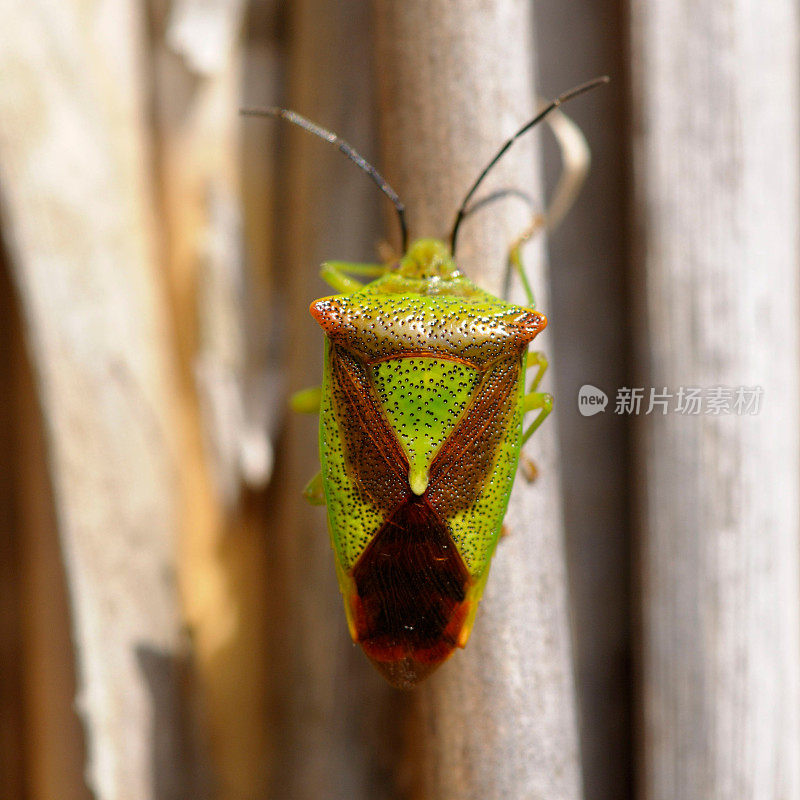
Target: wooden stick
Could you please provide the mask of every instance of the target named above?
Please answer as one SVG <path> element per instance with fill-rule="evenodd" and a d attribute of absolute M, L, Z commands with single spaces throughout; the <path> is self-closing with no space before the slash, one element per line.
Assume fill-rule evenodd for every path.
<path fill-rule="evenodd" d="M 641 306 L 640 351 L 641 383 L 676 392 L 681 387 L 734 387 L 760 387 L 763 391 L 758 414 L 653 414 L 642 419 L 637 451 L 644 485 L 641 501 L 641 718 L 641 797 L 653 800 L 709 797 L 725 800 L 800 797 L 800 640 L 798 572 L 798 484 L 798 262 L 798 92 L 797 5 L 789 0 L 775 0 L 768 7 L 744 1 L 725 6 L 704 0 L 682 7 L 636 0 L 632 5 L 637 260 Z"/>
<path fill-rule="evenodd" d="M 302 499 L 302 488 L 319 469 L 317 419 L 289 414 L 271 488 L 266 534 L 270 543 L 269 624 L 274 649 L 273 670 L 274 709 L 272 719 L 273 797 L 306 798 L 338 796 L 362 800 L 395 795 L 386 785 L 387 766 L 398 752 L 400 726 L 396 691 L 388 686 L 349 639 L 324 510 L 310 506 Z M 381 233 L 380 210 L 384 199 L 368 178 L 332 147 L 280 120 L 251 120 L 252 124 L 271 128 L 280 144 L 282 182 L 275 193 L 284 200 L 284 213 L 277 226 L 276 280 L 287 301 L 286 364 L 289 390 L 320 383 L 323 333 L 307 311 L 310 301 L 332 292 L 317 276 L 323 259 L 374 260 Z M 301 0 L 292 5 L 289 21 L 286 104 L 346 138 L 371 158 L 373 129 L 368 8 L 360 0 L 332 3 L 321 0 Z"/>
<path fill-rule="evenodd" d="M 628 360 L 631 310 L 627 295 L 627 177 L 630 165 L 627 120 L 624 114 L 628 60 L 622 27 L 615 19 L 623 5 L 577 0 L 568 6 L 558 0 L 537 0 L 535 5 L 539 91 L 556 92 L 578 80 L 607 71 L 612 80 L 609 86 L 564 110 L 580 126 L 591 148 L 591 169 L 585 187 L 559 229 L 547 237 L 553 302 L 549 309 L 557 336 L 549 355 L 557 367 L 555 395 L 564 414 L 559 421 L 559 442 L 564 466 L 562 482 L 571 611 L 575 645 L 574 656 L 580 713 L 582 767 L 587 800 L 629 800 L 633 797 L 631 711 L 633 691 L 630 659 L 631 585 L 628 438 L 629 419 L 613 413 L 613 405 L 588 420 L 579 414 L 576 401 L 580 386 L 588 383 L 603 388 L 613 400 L 615 389 L 631 382 Z M 595 314 L 586 309 L 602 309 L 602 325 Z"/>
<path fill-rule="evenodd" d="M 507 518 L 512 533 L 499 546 L 471 642 L 419 690 L 424 725 L 420 733 L 426 796 L 441 798 L 579 798 L 581 794 L 563 552 L 555 426 L 549 422 L 531 442 L 530 450 L 539 465 L 541 477 L 533 487 L 518 479 Z M 442 0 L 409 0 L 401 4 L 377 0 L 378 50 L 385 174 L 407 205 L 412 240 L 422 236 L 446 237 L 461 199 L 489 158 L 534 111 L 531 6 L 517 0 L 453 3 Z M 509 244 L 527 227 L 534 209 L 516 197 L 492 204 L 463 222 L 457 258 L 464 271 L 489 290 L 501 293 Z M 484 196 L 503 188 L 519 189 L 538 199 L 539 189 L 532 136 L 517 143 L 479 193 Z M 532 270 L 539 307 L 548 310 L 540 240 L 524 252 Z"/>

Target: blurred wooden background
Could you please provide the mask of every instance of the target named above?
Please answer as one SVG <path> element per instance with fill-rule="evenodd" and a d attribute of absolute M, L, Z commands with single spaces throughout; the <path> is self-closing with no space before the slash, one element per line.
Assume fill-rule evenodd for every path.
<path fill-rule="evenodd" d="M 3 800 L 315 798 L 625 800 L 795 800 L 800 797 L 800 549 L 798 399 L 798 18 L 791 0 L 699 2 L 473 0 L 294 2 L 8 0 L 2 7 L 0 35 L 0 438 L 5 456 L 0 485 L 0 791 Z M 498 145 L 531 115 L 538 101 L 604 72 L 613 83 L 567 108 L 590 142 L 593 165 L 585 190 L 559 230 L 527 248 L 540 305 L 551 320 L 546 340 L 558 410 L 529 446 L 543 473 L 536 485 L 517 488 L 472 643 L 413 695 L 388 688 L 348 639 L 322 512 L 303 504 L 299 491 L 316 468 L 316 424 L 285 413 L 287 393 L 319 380 L 321 334 L 305 308 L 328 289 L 315 275 L 323 258 L 370 261 L 382 239 L 397 247 L 394 217 L 370 181 L 330 147 L 282 124 L 239 117 L 240 106 L 284 104 L 337 131 L 383 171 L 408 204 L 414 235 L 443 235 L 461 196 Z M 762 386 L 762 412 L 756 416 L 614 415 L 619 387 Z M 504 250 L 530 214 L 526 205 L 505 200 L 468 219 L 459 256 L 467 273 L 499 291 Z M 550 193 L 561 165 L 547 131 L 514 149 L 488 189 L 514 185 L 536 198 Z M 578 387 L 588 382 L 609 394 L 607 412 L 586 419 L 577 412 Z"/>

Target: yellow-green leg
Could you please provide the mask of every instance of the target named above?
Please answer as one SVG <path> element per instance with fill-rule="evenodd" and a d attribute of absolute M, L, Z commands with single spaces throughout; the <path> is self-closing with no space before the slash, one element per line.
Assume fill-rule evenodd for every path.
<path fill-rule="evenodd" d="M 320 270 L 320 277 L 335 289 L 344 294 L 348 294 L 359 290 L 364 284 L 349 276 L 354 275 L 373 279 L 384 275 L 387 271 L 387 266 L 380 264 L 365 264 L 335 261 L 329 261 L 322 264 Z"/>
<path fill-rule="evenodd" d="M 532 288 L 522 261 L 521 254 L 521 249 L 524 244 L 534 236 L 544 225 L 544 217 L 540 214 L 536 214 L 531 223 L 513 243 L 509 251 L 508 260 L 509 264 L 516 272 L 521 282 L 526 295 L 528 306 L 533 309 L 535 308 L 535 299 Z"/>
<path fill-rule="evenodd" d="M 290 399 L 290 408 L 297 413 L 314 414 L 319 412 L 321 401 L 321 386 L 315 386 L 295 392 Z M 303 496 L 311 505 L 325 505 L 326 501 L 323 488 L 321 472 L 317 472 L 303 489 Z"/>
<path fill-rule="evenodd" d="M 308 503 L 312 505 L 326 505 L 326 501 L 322 479 L 321 471 L 318 471 L 307 484 L 303 491 L 303 496 Z"/>
<path fill-rule="evenodd" d="M 553 397 L 548 393 L 538 391 L 538 387 L 548 366 L 548 361 L 544 353 L 537 351 L 527 353 L 526 364 L 526 369 L 537 367 L 528 391 L 523 397 L 523 418 L 529 411 L 538 410 L 538 414 L 528 428 L 524 430 L 521 441 L 523 446 L 544 421 L 551 411 L 553 406 Z M 538 476 L 538 469 L 534 461 L 521 451 L 519 466 L 522 475 L 528 483 L 534 482 Z M 508 530 L 501 531 L 501 537 L 508 535 Z"/>
<path fill-rule="evenodd" d="M 523 417 L 528 411 L 538 410 L 539 413 L 527 429 L 523 433 L 521 445 L 525 443 L 544 421 L 551 411 L 553 406 L 553 398 L 549 393 L 537 391 L 548 365 L 548 361 L 544 353 L 537 351 L 527 353 L 526 368 L 536 367 L 536 371 L 526 394 L 523 399 Z M 534 218 L 533 222 L 514 243 L 509 252 L 509 261 L 511 265 L 518 273 L 524 288 L 530 308 L 535 308 L 535 299 L 523 265 L 520 252 L 522 244 L 537 232 L 544 223 L 544 218 L 539 216 Z"/>
<path fill-rule="evenodd" d="M 553 404 L 553 398 L 550 393 L 537 391 L 548 365 L 547 357 L 539 351 L 527 353 L 527 367 L 537 366 L 537 370 L 534 376 L 528 391 L 523 398 L 523 416 L 530 411 L 538 410 L 539 413 L 523 434 L 521 443 L 524 444 L 541 425 L 552 410 Z"/>
<path fill-rule="evenodd" d="M 314 386 L 295 392 L 290 399 L 290 407 L 295 413 L 306 414 L 315 414 L 319 413 L 321 402 L 321 386 Z"/>
<path fill-rule="evenodd" d="M 514 242 L 509 250 L 509 263 L 519 276 L 531 308 L 535 308 L 535 301 L 532 289 L 520 255 L 522 246 L 543 228 L 549 231 L 556 229 L 575 201 L 587 176 L 591 160 L 588 146 L 580 128 L 559 109 L 546 118 L 561 150 L 562 171 L 550 202 L 545 212 L 535 214 L 530 224 Z"/>

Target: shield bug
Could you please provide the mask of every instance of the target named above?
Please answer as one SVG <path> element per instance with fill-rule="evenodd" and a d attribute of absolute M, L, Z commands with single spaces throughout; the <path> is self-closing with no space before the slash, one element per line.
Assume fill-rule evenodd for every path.
<path fill-rule="evenodd" d="M 332 143 L 366 172 L 396 207 L 402 232 L 403 256 L 386 265 L 326 262 L 320 275 L 340 293 L 313 302 L 309 311 L 325 332 L 323 387 L 298 393 L 291 402 L 295 410 L 319 412 L 320 471 L 304 492 L 310 501 L 327 504 L 329 530 L 350 634 L 391 684 L 407 689 L 423 679 L 468 640 L 506 511 L 522 445 L 544 420 L 552 408 L 552 396 L 537 389 L 548 363 L 542 353 L 528 353 L 528 345 L 546 325 L 546 317 L 536 310 L 516 245 L 509 260 L 518 271 L 528 297 L 528 307 L 507 302 L 484 291 L 459 272 L 454 257 L 459 227 L 477 187 L 513 142 L 567 100 L 609 79 L 600 77 L 557 98 L 509 139 L 481 172 L 457 212 L 448 243 L 427 238 L 408 245 L 403 204 L 376 169 L 335 134 L 284 108 L 243 111 L 283 118 Z M 534 377 L 526 390 L 526 368 L 535 367 Z M 526 428 L 522 421 L 531 410 L 539 412 Z"/>

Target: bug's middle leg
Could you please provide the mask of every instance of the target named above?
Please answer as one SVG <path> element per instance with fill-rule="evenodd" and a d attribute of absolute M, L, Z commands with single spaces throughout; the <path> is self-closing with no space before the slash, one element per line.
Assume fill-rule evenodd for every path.
<path fill-rule="evenodd" d="M 290 400 L 290 407 L 295 413 L 306 414 L 316 414 L 320 411 L 322 386 L 314 386 L 300 390 L 291 395 Z"/>
<path fill-rule="evenodd" d="M 319 413 L 321 402 L 321 386 L 314 386 L 294 393 L 290 399 L 290 405 L 292 410 L 297 413 L 313 414 Z M 303 496 L 311 505 L 325 505 L 326 502 L 322 480 L 321 472 L 317 472 L 303 489 Z"/>
<path fill-rule="evenodd" d="M 527 392 L 523 397 L 522 404 L 523 417 L 530 411 L 539 410 L 538 415 L 524 431 L 521 440 L 521 446 L 525 444 L 552 411 L 553 399 L 551 394 L 537 390 L 548 366 L 548 361 L 544 353 L 537 351 L 527 353 L 526 368 L 536 367 L 537 368 Z M 521 452 L 519 467 L 523 476 L 528 483 L 535 481 L 538 475 L 538 469 L 534 461 Z M 508 534 L 507 529 L 500 533 L 502 537 Z"/>
<path fill-rule="evenodd" d="M 523 403 L 523 409 L 525 413 L 534 410 L 540 410 L 537 416 L 524 432 L 522 437 L 521 444 L 524 445 L 531 436 L 540 426 L 551 412 L 553 407 L 553 399 L 552 395 L 546 392 L 532 392 L 524 396 Z"/>
<path fill-rule="evenodd" d="M 544 353 L 536 351 L 527 354 L 527 367 L 536 366 L 537 370 L 534 376 L 527 393 L 523 396 L 523 415 L 530 411 L 536 410 L 540 412 L 523 433 L 521 443 L 524 444 L 540 426 L 552 410 L 553 404 L 552 395 L 546 392 L 538 391 L 538 387 L 548 366 L 548 361 Z"/>

